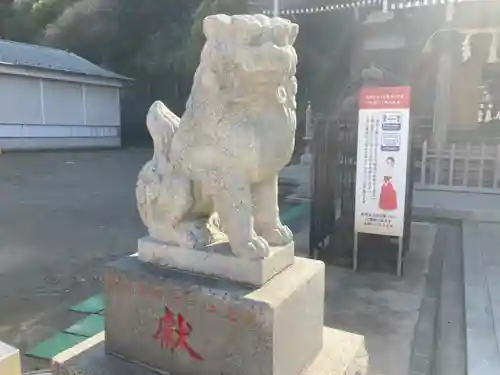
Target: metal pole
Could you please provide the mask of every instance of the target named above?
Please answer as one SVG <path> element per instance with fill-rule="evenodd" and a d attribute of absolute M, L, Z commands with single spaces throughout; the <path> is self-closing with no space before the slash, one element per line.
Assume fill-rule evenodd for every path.
<path fill-rule="evenodd" d="M 387 13 L 388 11 L 388 6 L 389 8 L 388 1 L 389 0 L 383 0 L 382 5 L 382 11 L 383 13 Z"/>
<path fill-rule="evenodd" d="M 279 0 L 273 0 L 273 15 L 274 17 L 278 17 L 280 12 Z"/>
<path fill-rule="evenodd" d="M 358 268 L 358 248 L 359 242 L 358 233 L 355 229 L 354 234 L 354 240 L 353 253 L 353 257 L 352 268 L 354 272 L 356 272 Z"/>
<path fill-rule="evenodd" d="M 399 237 L 398 240 L 398 246 L 397 265 L 397 276 L 400 277 L 402 276 L 402 272 L 403 256 L 403 248 L 404 244 L 403 241 L 403 237 Z"/>

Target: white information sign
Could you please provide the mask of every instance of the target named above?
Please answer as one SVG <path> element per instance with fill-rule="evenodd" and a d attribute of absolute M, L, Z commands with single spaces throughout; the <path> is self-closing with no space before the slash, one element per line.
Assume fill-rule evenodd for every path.
<path fill-rule="evenodd" d="M 410 87 L 370 87 L 361 89 L 359 96 L 359 114 L 356 177 L 355 228 L 356 233 L 366 233 L 389 236 L 402 237 L 404 228 L 409 143 L 410 95 L 411 91 Z"/>

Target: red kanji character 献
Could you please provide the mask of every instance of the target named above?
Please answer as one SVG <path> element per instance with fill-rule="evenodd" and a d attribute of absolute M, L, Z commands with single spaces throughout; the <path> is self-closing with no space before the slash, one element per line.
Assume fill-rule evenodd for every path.
<path fill-rule="evenodd" d="M 176 330 L 175 316 L 171 310 L 165 305 L 164 311 L 164 315 L 159 319 L 158 326 L 157 330 L 153 336 L 154 339 L 160 341 L 161 348 L 170 348 L 173 353 L 175 347 L 174 342 L 174 338 L 173 334 Z"/>
<path fill-rule="evenodd" d="M 191 358 L 199 360 L 203 359 L 200 354 L 199 354 L 188 344 L 187 339 L 192 332 L 192 328 L 190 324 L 186 321 L 182 314 L 177 314 L 177 329 L 176 331 L 178 335 L 176 344 L 174 348 L 185 348 Z"/>
<path fill-rule="evenodd" d="M 188 344 L 187 340 L 192 331 L 192 327 L 185 319 L 182 314 L 175 314 L 165 305 L 165 311 L 163 316 L 159 320 L 157 330 L 153 336 L 154 339 L 160 341 L 161 348 L 169 348 L 172 353 L 178 348 L 182 348 L 186 350 L 189 356 L 194 359 L 200 360 L 204 359 Z M 173 336 L 175 332 L 176 336 Z"/>

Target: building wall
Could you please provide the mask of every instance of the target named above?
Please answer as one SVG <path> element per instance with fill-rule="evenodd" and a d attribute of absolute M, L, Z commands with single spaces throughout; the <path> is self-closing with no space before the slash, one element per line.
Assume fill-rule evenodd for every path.
<path fill-rule="evenodd" d="M 37 124 L 41 123 L 42 113 L 42 109 L 40 97 L 40 86 L 38 81 L 34 79 L 15 76 L 0 75 L 0 124 Z"/>
<path fill-rule="evenodd" d="M 94 84 L 63 81 L 9 74 L 0 74 L 0 148 L 11 149 L 46 148 L 44 149 L 61 148 L 94 147 L 120 147 L 120 111 L 119 88 Z"/>

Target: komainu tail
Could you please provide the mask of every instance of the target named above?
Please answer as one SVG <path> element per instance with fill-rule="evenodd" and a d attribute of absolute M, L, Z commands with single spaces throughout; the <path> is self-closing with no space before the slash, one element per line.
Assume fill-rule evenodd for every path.
<path fill-rule="evenodd" d="M 152 137 L 154 144 L 155 152 L 167 156 L 169 152 L 172 139 L 180 124 L 180 118 L 176 115 L 161 101 L 155 101 L 151 106 L 147 114 L 146 123 L 148 130 Z"/>
<path fill-rule="evenodd" d="M 144 165 L 139 173 L 136 189 L 136 197 L 140 216 L 147 227 L 151 229 L 154 225 L 155 215 L 155 208 L 161 193 L 163 179 L 169 180 L 168 171 L 170 146 L 175 133 L 179 127 L 180 122 L 180 118 L 171 111 L 159 100 L 153 103 L 148 112 L 146 120 L 146 124 L 153 141 L 154 149 L 154 155 L 152 159 Z"/>

